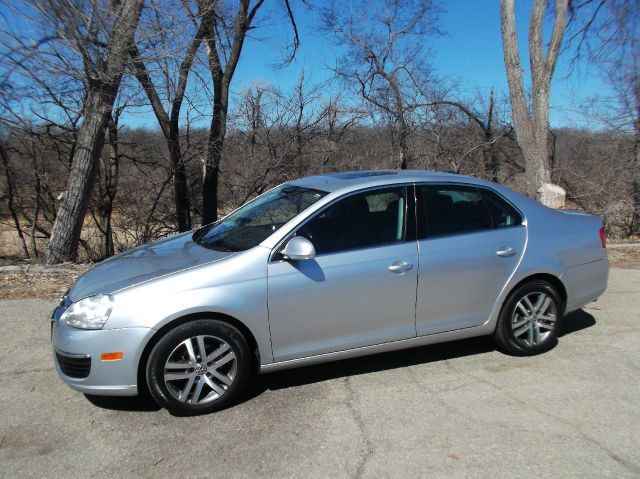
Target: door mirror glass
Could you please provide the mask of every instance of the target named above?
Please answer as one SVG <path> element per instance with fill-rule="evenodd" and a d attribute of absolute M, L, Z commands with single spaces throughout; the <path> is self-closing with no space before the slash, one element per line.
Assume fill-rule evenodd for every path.
<path fill-rule="evenodd" d="M 307 260 L 315 258 L 316 254 L 313 244 L 307 239 L 303 237 L 297 236 L 289 240 L 281 253 L 285 260 Z"/>

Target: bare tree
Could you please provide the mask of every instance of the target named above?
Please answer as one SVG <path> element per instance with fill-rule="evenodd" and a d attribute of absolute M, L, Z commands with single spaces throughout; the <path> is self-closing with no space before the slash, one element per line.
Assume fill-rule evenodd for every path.
<path fill-rule="evenodd" d="M 234 191 L 234 196 L 242 202 L 274 185 L 290 179 L 299 177 L 320 167 L 320 161 L 313 161 L 323 153 L 317 142 L 324 136 L 324 125 L 330 109 L 321 107 L 320 103 L 321 93 L 326 85 L 305 83 L 303 73 L 291 92 L 285 92 L 275 87 L 257 85 L 243 93 L 235 104 L 230 116 L 232 132 L 227 154 L 247 158 L 242 162 L 227 162 L 228 171 L 223 181 Z M 334 112 L 333 124 L 335 129 L 337 113 Z"/>
<path fill-rule="evenodd" d="M 474 141 L 470 148 L 465 151 L 458 160 L 462 161 L 467 156 L 479 150 L 482 154 L 480 170 L 476 172 L 495 182 L 499 181 L 500 162 L 498 145 L 500 140 L 510 135 L 511 129 L 504 121 L 500 122 L 496 113 L 497 107 L 493 89 L 491 89 L 486 103 L 482 98 L 477 99 L 482 103 L 479 109 L 472 104 L 466 104 L 462 101 L 446 100 L 436 100 L 432 106 L 439 108 L 445 107 L 452 107 L 458 110 L 469 122 L 478 127 L 481 133 L 480 142 Z"/>
<path fill-rule="evenodd" d="M 100 159 L 100 163 L 97 174 L 97 179 L 94 191 L 95 209 L 91 206 L 91 213 L 102 237 L 99 258 L 106 258 L 115 254 L 112 221 L 114 203 L 118 189 L 118 185 L 121 159 L 125 154 L 121 151 L 119 134 L 121 117 L 128 105 L 126 101 L 114 106 L 111 119 L 109 122 L 107 130 L 106 144 Z"/>
<path fill-rule="evenodd" d="M 574 50 L 574 62 L 585 55 L 589 61 L 589 68 L 599 74 L 610 88 L 610 92 L 601 93 L 589 99 L 590 105 L 586 112 L 590 119 L 596 119 L 604 124 L 606 128 L 623 133 L 632 132 L 634 137 L 633 146 L 634 163 L 631 169 L 632 199 L 635 212 L 634 216 L 635 230 L 640 226 L 640 3 L 636 1 L 618 0 L 584 0 L 575 5 L 571 12 L 571 35 L 567 45 Z"/>
<path fill-rule="evenodd" d="M 15 190 L 13 177 L 13 173 L 9 164 L 9 155 L 4 141 L 0 140 L 0 156 L 5 176 L 7 186 L 6 195 L 6 200 L 7 206 L 14 224 L 14 227 L 17 233 L 20 247 L 25 257 L 29 258 L 29 253 L 19 218 L 14 204 L 15 194 Z"/>
<path fill-rule="evenodd" d="M 528 104 L 524 85 L 515 19 L 515 0 L 501 0 L 501 25 L 505 64 L 510 94 L 512 113 L 516 136 L 524 158 L 527 183 L 527 193 L 531 198 L 540 197 L 540 188 L 545 184 L 551 182 L 551 171 L 549 161 L 548 142 L 550 86 L 567 24 L 568 10 L 568 0 L 556 0 L 555 4 L 553 29 L 546 54 L 544 50 L 543 27 L 547 0 L 534 0 L 529 27 L 529 50 L 531 77 L 531 100 Z"/>
<path fill-rule="evenodd" d="M 204 167 L 202 190 L 202 223 L 207 224 L 216 221 L 218 217 L 218 188 L 221 162 L 226 132 L 229 103 L 230 86 L 239 61 L 247 34 L 254 25 L 256 15 L 263 5 L 265 0 L 239 0 L 237 10 L 233 13 L 218 11 L 212 26 L 205 39 L 206 51 L 213 92 L 213 110 L 211 118 L 207 151 Z M 287 62 L 293 61 L 299 44 L 298 31 L 290 4 L 290 0 L 284 0 L 287 16 L 293 30 L 294 40 Z"/>
<path fill-rule="evenodd" d="M 157 46 L 145 45 L 147 51 L 151 51 L 155 58 L 150 59 L 155 65 L 159 79 L 153 79 L 137 46 L 133 46 L 131 51 L 134 65 L 134 72 L 147 95 L 168 146 L 173 172 L 174 197 L 178 231 L 188 231 L 191 227 L 190 202 L 185 163 L 181 150 L 180 137 L 180 115 L 187 88 L 189 74 L 204 37 L 211 30 L 215 17 L 215 6 L 218 0 L 197 0 L 197 12 L 192 12 L 187 2 L 182 2 L 182 7 L 186 12 L 189 23 L 193 22 L 194 30 L 184 49 L 181 47 L 184 25 L 177 24 L 171 16 L 172 23 L 168 25 L 162 23 L 164 18 L 159 6 L 153 4 L 149 15 L 155 31 L 151 38 L 160 42 Z M 157 84 L 162 83 L 170 110 L 165 109 Z M 173 63 L 181 58 L 173 76 Z"/>
<path fill-rule="evenodd" d="M 63 54 L 82 64 L 87 93 L 83 104 L 83 120 L 78 132 L 67 189 L 61 204 L 52 230 L 47 252 L 47 262 L 52 263 L 75 260 L 82 227 L 87 209 L 107 126 L 142 8 L 144 0 L 123 0 L 119 2 L 105 2 L 98 0 L 88 0 L 84 2 L 72 3 L 65 0 L 49 0 L 45 1 L 33 1 L 48 28 L 47 37 L 35 45 L 52 45 L 48 52 L 37 51 L 37 55 L 46 55 L 53 50 L 58 58 Z"/>
<path fill-rule="evenodd" d="M 411 156 L 409 151 L 410 117 L 413 111 L 425 105 L 423 94 L 429 79 L 428 66 L 424 63 L 425 41 L 427 36 L 439 33 L 437 26 L 439 8 L 434 0 L 386 0 L 378 2 L 359 1 L 347 6 L 334 2 L 322 10 L 323 27 L 333 35 L 338 46 L 345 48 L 344 54 L 339 57 L 333 70 L 336 76 L 352 84 L 364 100 L 378 109 L 393 122 L 397 151 L 397 165 L 402 169 L 406 169 Z"/>

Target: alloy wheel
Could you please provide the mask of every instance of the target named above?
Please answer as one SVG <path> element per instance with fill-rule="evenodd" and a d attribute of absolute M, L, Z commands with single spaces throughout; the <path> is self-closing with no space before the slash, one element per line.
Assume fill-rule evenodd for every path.
<path fill-rule="evenodd" d="M 519 300 L 514 309 L 511 322 L 511 329 L 516 340 L 518 342 L 525 346 L 530 347 L 538 346 L 545 342 L 556 326 L 557 316 L 556 304 L 552 297 L 543 292 L 533 292 L 525 295 Z"/>
<path fill-rule="evenodd" d="M 164 382 L 170 394 L 177 400 L 187 404 L 194 405 L 206 404 L 219 398 L 225 394 L 233 383 L 237 373 L 237 358 L 231 346 L 221 338 L 211 335 L 197 335 L 180 342 L 169 355 L 164 366 Z"/>

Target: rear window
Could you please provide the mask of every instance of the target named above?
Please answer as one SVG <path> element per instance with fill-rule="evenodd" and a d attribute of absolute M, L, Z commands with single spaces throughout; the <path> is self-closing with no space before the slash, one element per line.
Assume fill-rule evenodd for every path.
<path fill-rule="evenodd" d="M 420 187 L 419 213 L 422 224 L 420 228 L 420 238 L 459 234 L 512 226 L 522 225 L 522 217 L 517 210 L 497 194 L 489 190 L 472 186 L 448 185 L 426 185 Z"/>
<path fill-rule="evenodd" d="M 429 186 L 423 188 L 423 210 L 426 215 L 426 234 L 431 237 L 483 230 L 492 228 L 492 219 L 488 209 L 484 203 L 484 200 L 477 189 L 471 187 L 457 186 Z"/>

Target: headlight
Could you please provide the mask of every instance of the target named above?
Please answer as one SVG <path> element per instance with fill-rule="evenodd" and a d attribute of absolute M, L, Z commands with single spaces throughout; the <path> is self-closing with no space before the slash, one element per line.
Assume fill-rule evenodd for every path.
<path fill-rule="evenodd" d="M 81 300 L 72 304 L 61 316 L 60 320 L 73 327 L 93 330 L 102 328 L 112 311 L 114 299 L 112 295 L 95 295 Z"/>

